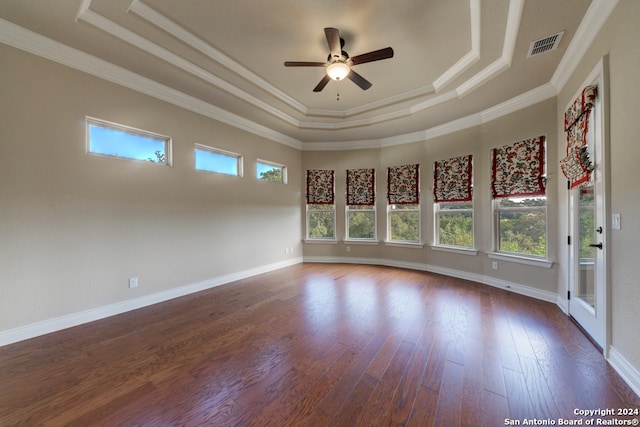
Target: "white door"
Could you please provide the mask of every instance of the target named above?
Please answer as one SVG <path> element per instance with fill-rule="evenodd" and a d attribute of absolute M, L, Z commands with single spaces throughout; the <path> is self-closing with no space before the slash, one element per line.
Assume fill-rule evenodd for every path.
<path fill-rule="evenodd" d="M 570 256 L 571 264 L 569 286 L 569 313 L 601 349 L 606 350 L 606 335 L 607 303 L 606 299 L 607 273 L 607 248 L 606 239 L 608 230 L 606 218 L 605 155 L 605 142 L 603 106 L 599 99 L 602 86 L 598 85 L 598 95 L 594 109 L 590 117 L 587 145 L 590 158 L 594 167 L 590 181 L 570 191 L 569 211 L 570 215 L 569 229 L 571 234 Z M 598 81 L 603 82 L 601 77 Z"/>

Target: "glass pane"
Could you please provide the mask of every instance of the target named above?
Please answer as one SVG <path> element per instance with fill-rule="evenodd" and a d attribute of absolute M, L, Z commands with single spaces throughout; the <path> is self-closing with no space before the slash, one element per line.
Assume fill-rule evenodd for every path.
<path fill-rule="evenodd" d="M 595 229 L 595 217 L 594 188 L 592 184 L 588 184 L 578 188 L 579 194 L 579 254 L 578 297 L 592 307 L 595 307 L 595 271 L 594 267 L 597 247 L 589 246 L 596 242 Z"/>
<path fill-rule="evenodd" d="M 333 205 L 314 205 L 308 212 L 308 237 L 321 239 L 324 238 L 334 238 L 334 232 L 335 228 L 334 225 L 335 217 Z"/>
<path fill-rule="evenodd" d="M 438 244 L 443 245 L 466 247 L 470 248 L 473 247 L 473 215 L 471 211 L 456 212 L 455 210 L 449 211 L 441 211 L 438 214 L 438 236 L 439 240 Z"/>
<path fill-rule="evenodd" d="M 167 163 L 166 154 L 166 140 L 155 138 L 108 127 L 101 126 L 94 124 L 89 124 L 89 151 L 93 153 L 111 156 L 162 163 Z"/>
<path fill-rule="evenodd" d="M 499 249 L 502 251 L 546 257 L 546 224 L 545 211 L 540 209 L 532 209 L 525 211 L 501 211 L 499 214 Z"/>
<path fill-rule="evenodd" d="M 238 157 L 219 153 L 207 150 L 195 149 L 195 169 L 228 174 L 234 175 L 238 176 Z"/>
<path fill-rule="evenodd" d="M 257 178 L 261 180 L 282 183 L 283 181 L 283 168 L 278 166 L 260 163 L 258 161 L 257 166 Z"/>
<path fill-rule="evenodd" d="M 390 221 L 390 240 L 398 241 L 420 242 L 419 211 L 407 210 L 392 210 L 389 215 Z"/>
<path fill-rule="evenodd" d="M 350 207 L 348 211 L 348 238 L 353 239 L 375 239 L 375 212 L 369 207 L 362 208 L 358 207 Z"/>
<path fill-rule="evenodd" d="M 474 205 L 470 202 L 442 202 L 440 203 L 439 204 L 439 209 L 440 211 L 451 210 L 468 209 L 472 209 Z"/>
<path fill-rule="evenodd" d="M 498 214 L 499 241 L 498 243 L 500 251 L 544 257 L 546 256 L 546 197 L 524 198 L 512 198 L 500 199 Z"/>

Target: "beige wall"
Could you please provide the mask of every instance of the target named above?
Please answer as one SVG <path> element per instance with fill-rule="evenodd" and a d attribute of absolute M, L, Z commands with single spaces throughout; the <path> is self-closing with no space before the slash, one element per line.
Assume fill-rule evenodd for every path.
<path fill-rule="evenodd" d="M 375 246 L 341 242 L 337 244 L 306 243 L 304 249 L 305 258 L 350 258 L 381 259 L 450 269 L 523 285 L 555 294 L 557 286 L 556 265 L 550 269 L 500 261 L 498 270 L 493 270 L 487 252 L 492 252 L 490 178 L 490 152 L 491 148 L 542 135 L 547 135 L 548 155 L 548 226 L 550 239 L 548 258 L 556 262 L 557 247 L 554 243 L 557 235 L 557 218 L 556 182 L 557 178 L 556 155 L 557 138 L 556 129 L 556 104 L 554 98 L 528 108 L 482 125 L 422 142 L 370 150 L 323 152 L 303 152 L 303 170 L 328 168 L 336 170 L 337 239 L 342 240 L 345 236 L 345 170 L 351 168 L 376 168 L 378 239 L 382 241 L 386 239 L 386 167 L 395 165 L 419 163 L 420 167 L 423 248 L 404 248 L 386 246 L 382 243 Z M 475 245 L 479 252 L 474 256 L 435 251 L 428 246 L 433 242 L 433 161 L 472 153 L 474 157 L 474 169 Z"/>
<path fill-rule="evenodd" d="M 609 237 L 610 270 L 611 274 L 609 285 L 611 303 L 609 307 L 610 312 L 611 346 L 640 372 L 640 335 L 637 330 L 640 323 L 640 270 L 638 260 L 640 252 L 640 204 L 637 197 L 640 178 L 640 145 L 639 141 L 640 127 L 638 101 L 640 97 L 640 84 L 637 77 L 640 66 L 640 2 L 633 0 L 621 0 L 611 16 L 590 47 L 587 53 L 557 98 L 558 111 L 562 112 L 581 88 L 582 84 L 603 56 L 608 55 L 609 67 L 609 128 L 610 132 L 609 147 L 610 196 L 608 200 L 610 212 L 620 213 L 622 218 L 622 230 L 611 230 Z M 566 203 L 562 203 L 559 218 L 567 218 Z M 559 122 L 558 131 L 559 138 L 565 138 Z M 564 146 L 558 148 L 559 155 L 563 155 Z M 566 226 L 562 232 L 566 235 Z"/>
<path fill-rule="evenodd" d="M 0 45 L 0 217 L 0 331 L 123 301 L 230 274 L 294 260 L 302 257 L 300 196 L 301 158 L 300 151 L 269 141 L 121 87 L 19 51 Z M 167 135 L 173 138 L 173 167 L 85 154 L 85 115 Z M 244 154 L 245 178 L 240 178 L 194 170 L 194 142 Z M 287 164 L 290 185 L 283 185 L 255 180 L 256 158 Z M 139 277 L 138 289 L 128 289 L 128 277 Z M 285 254 L 285 248 L 293 248 L 293 253 Z"/>
<path fill-rule="evenodd" d="M 377 149 L 331 152 L 300 152 L 87 75 L 1 45 L 0 49 L 0 332 L 238 272 L 294 261 L 302 256 L 399 261 L 434 266 L 512 282 L 553 293 L 566 288 L 566 227 L 567 205 L 564 179 L 558 175 L 557 161 L 564 151 L 564 135 L 560 123 L 561 113 L 600 58 L 608 54 L 610 69 L 610 211 L 622 213 L 622 230 L 610 232 L 611 344 L 638 373 L 640 369 L 640 274 L 637 257 L 640 252 L 640 205 L 637 200 L 640 156 L 638 109 L 640 90 L 636 71 L 640 68 L 640 1 L 622 0 L 558 97 L 483 125 L 419 143 Z M 433 161 L 467 153 L 475 155 L 475 197 L 476 257 L 432 251 L 428 246 L 418 249 L 352 245 L 349 253 L 343 243 L 332 245 L 303 244 L 304 171 L 312 167 L 337 170 L 338 238 L 344 236 L 344 169 L 373 166 L 377 171 L 379 239 L 385 238 L 385 167 L 418 162 L 421 166 L 423 241 L 428 244 L 433 240 L 431 187 Z M 489 148 L 542 134 L 548 136 L 549 258 L 556 263 L 548 269 L 500 261 L 500 270 L 491 270 L 486 253 L 492 249 L 489 186 Z M 153 164 L 86 155 L 84 121 L 86 115 L 172 136 L 175 165 L 171 168 Z M 245 155 L 245 179 L 193 171 L 193 143 L 208 144 Z M 253 177 L 256 157 L 287 164 L 290 184 L 285 186 L 255 181 Z M 140 278 L 140 288 L 128 290 L 127 279 L 133 276 Z M 284 254 L 290 246 L 294 254 Z"/>

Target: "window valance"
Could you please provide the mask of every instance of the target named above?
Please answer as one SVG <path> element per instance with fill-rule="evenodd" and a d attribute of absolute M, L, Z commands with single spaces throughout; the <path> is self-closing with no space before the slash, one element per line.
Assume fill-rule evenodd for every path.
<path fill-rule="evenodd" d="M 493 198 L 499 198 L 525 196 L 539 196 L 545 194 L 546 180 L 544 176 L 545 172 L 545 136 L 541 136 L 492 149 L 492 179 L 491 186 Z"/>
<path fill-rule="evenodd" d="M 436 203 L 443 202 L 468 202 L 472 200 L 472 155 L 451 158 L 446 160 L 436 161 L 434 165 L 434 200 Z"/>
<path fill-rule="evenodd" d="M 358 205 L 363 206 L 371 206 L 375 204 L 375 169 L 348 169 L 346 172 L 346 204 L 349 206 L 354 206 Z"/>
<path fill-rule="evenodd" d="M 307 204 L 334 204 L 335 195 L 334 194 L 334 170 L 307 170 L 306 190 Z"/>
<path fill-rule="evenodd" d="M 390 167 L 387 170 L 387 179 L 388 204 L 419 204 L 419 164 L 412 165 L 406 165 Z"/>
<path fill-rule="evenodd" d="M 589 130 L 589 122 L 591 111 L 595 103 L 597 92 L 597 86 L 589 86 L 584 88 L 579 97 L 575 100 L 570 108 L 565 112 L 564 119 L 564 127 L 567 137 L 566 157 L 560 160 L 560 167 L 564 175 L 570 182 L 570 188 L 574 188 L 585 182 L 589 182 L 593 166 L 589 154 L 587 146 L 587 134 Z"/>

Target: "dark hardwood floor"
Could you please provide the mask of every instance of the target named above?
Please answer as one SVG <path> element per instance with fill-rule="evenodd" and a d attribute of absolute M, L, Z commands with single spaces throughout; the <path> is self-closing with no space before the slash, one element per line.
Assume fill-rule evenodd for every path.
<path fill-rule="evenodd" d="M 640 400 L 610 367 L 596 348 L 556 306 L 484 285 L 430 273 L 376 266 L 318 264 L 300 264 L 136 311 L 0 348 L 0 426 L 26 425 L 180 426 L 185 425 L 237 426 L 501 426 L 526 420 L 591 419 L 631 419 L 640 417 L 582 417 L 574 415 L 574 409 L 640 408 Z"/>

